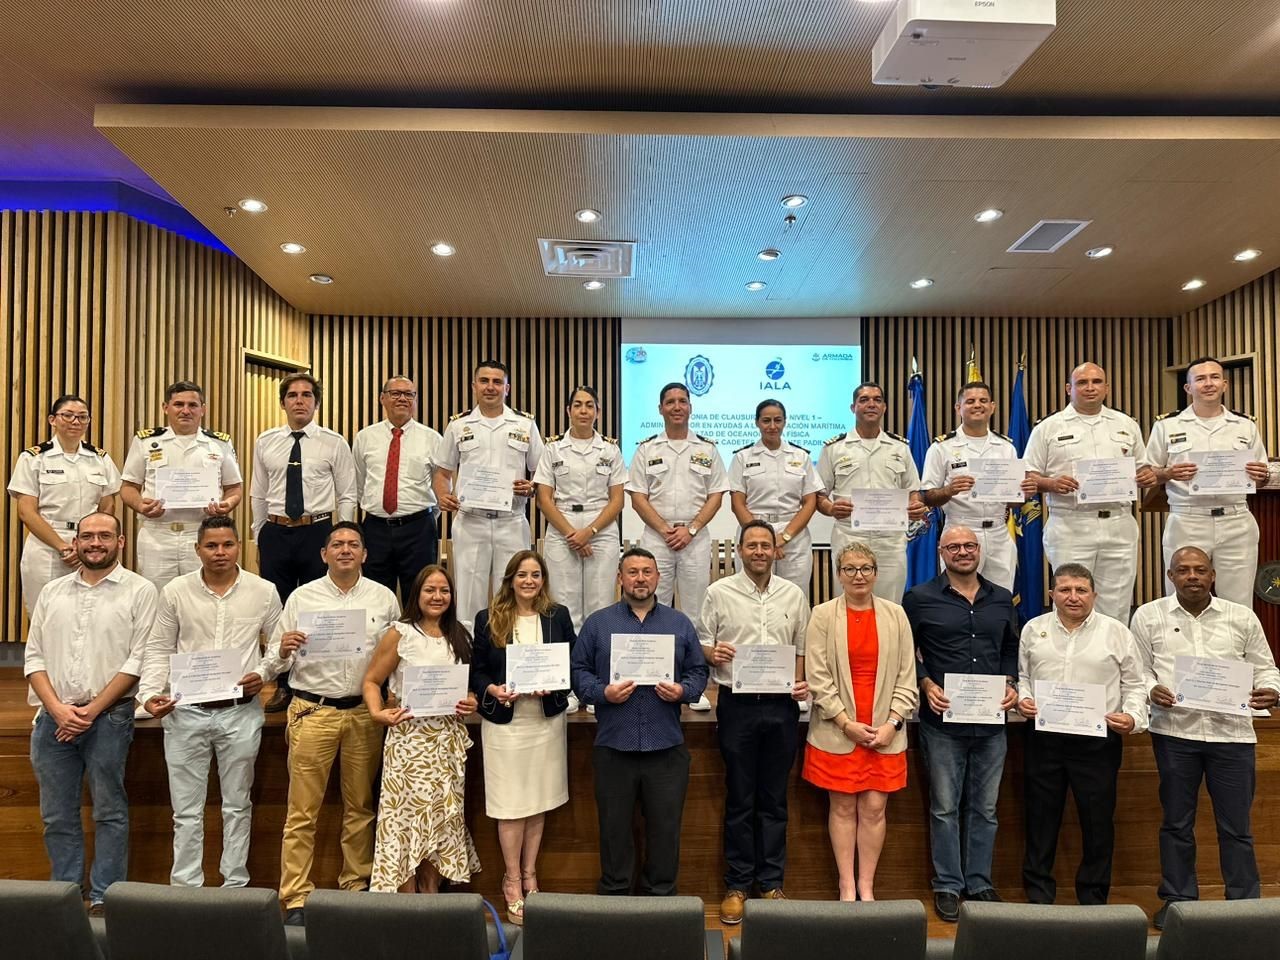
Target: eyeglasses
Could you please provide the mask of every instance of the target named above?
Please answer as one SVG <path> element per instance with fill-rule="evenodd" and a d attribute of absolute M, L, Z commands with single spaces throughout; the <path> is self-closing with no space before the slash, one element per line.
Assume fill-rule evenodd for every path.
<path fill-rule="evenodd" d="M 873 565 L 863 565 L 861 566 L 843 566 L 838 569 L 839 574 L 851 578 L 860 576 L 865 578 L 874 575 L 877 570 L 877 566 Z"/>
<path fill-rule="evenodd" d="M 973 553 L 979 551 L 980 545 L 975 542 L 963 542 L 965 543 L 950 544 L 939 547 L 941 550 L 952 556 L 956 556 L 965 552 Z"/>
<path fill-rule="evenodd" d="M 65 423 L 74 424 L 88 424 L 91 420 L 90 414 L 74 414 L 61 412 L 55 415 Z"/>
<path fill-rule="evenodd" d="M 398 400 L 403 399 L 415 399 L 417 395 L 416 391 L 396 390 L 387 390 L 384 394 L 392 399 Z"/>

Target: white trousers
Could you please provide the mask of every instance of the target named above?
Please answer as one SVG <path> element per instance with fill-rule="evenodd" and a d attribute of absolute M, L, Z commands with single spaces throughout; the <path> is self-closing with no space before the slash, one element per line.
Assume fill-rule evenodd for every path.
<path fill-rule="evenodd" d="M 620 540 L 616 524 L 611 524 L 591 538 L 592 557 L 582 557 L 570 548 L 563 536 L 552 528 L 548 528 L 543 545 L 543 554 L 550 576 L 549 589 L 554 599 L 568 608 L 576 631 L 580 631 L 585 618 L 594 612 L 614 602 L 617 594 L 616 580 L 620 553 Z"/>
<path fill-rule="evenodd" d="M 249 881 L 247 862 L 250 843 L 252 810 L 251 794 L 264 717 L 259 699 L 246 704 L 213 710 L 197 706 L 181 706 L 162 719 L 164 746 L 174 820 L 174 857 L 170 883 L 175 886 L 203 886 L 204 816 L 211 758 L 216 760 L 221 791 L 222 849 L 219 868 L 225 887 L 244 887 Z"/>
<path fill-rule="evenodd" d="M 676 607 L 698 626 L 704 596 L 710 581 L 710 563 L 712 540 L 707 531 L 701 531 L 681 552 L 672 551 L 657 532 L 646 526 L 638 545 L 654 553 L 659 573 L 657 595 L 659 602 Z"/>
<path fill-rule="evenodd" d="M 784 558 L 775 561 L 773 569 L 774 574 L 797 585 L 804 593 L 807 598 L 810 594 L 813 563 L 812 539 L 807 526 L 788 543 L 784 545 L 778 538 L 778 545 L 783 548 Z M 740 572 L 743 568 L 742 558 L 736 549 L 737 539 L 735 539 L 735 570 Z M 789 521 L 778 521 L 771 524 L 778 535 L 787 527 Z"/>
<path fill-rule="evenodd" d="M 488 606 L 490 596 L 499 589 L 506 565 L 518 551 L 531 548 L 530 528 L 525 514 L 500 514 L 491 518 L 486 512 L 459 512 L 453 517 L 451 537 L 452 570 L 457 592 L 457 616 L 472 625 L 477 613 Z"/>
<path fill-rule="evenodd" d="M 1132 514 L 1122 509 L 1114 510 L 1109 518 L 1100 518 L 1095 511 L 1051 510 L 1045 526 L 1043 544 L 1050 567 L 1055 569 L 1065 563 L 1079 563 L 1089 569 L 1094 577 L 1097 594 L 1095 609 L 1125 624 L 1129 622 L 1136 576 L 1139 550 L 1139 527 Z"/>
<path fill-rule="evenodd" d="M 1208 553 L 1213 562 L 1216 576 L 1215 591 L 1219 597 L 1252 607 L 1258 559 L 1259 530 L 1256 520 L 1246 506 L 1224 508 L 1229 511 L 1219 518 L 1208 515 L 1208 510 L 1198 510 L 1194 513 L 1171 512 L 1167 518 L 1162 542 L 1166 573 L 1165 577 L 1166 595 L 1172 595 L 1173 589 L 1167 574 L 1173 554 L 1182 547 L 1196 546 Z"/>
<path fill-rule="evenodd" d="M 201 563 L 195 550 L 199 523 L 184 523 L 182 531 L 176 531 L 162 521 L 139 523 L 137 538 L 137 572 L 155 585 L 158 591 L 176 577 L 201 569 Z"/>
<path fill-rule="evenodd" d="M 76 568 L 64 564 L 59 552 L 29 533 L 23 547 L 20 563 L 20 576 L 24 606 L 29 617 L 40 591 L 48 582 L 74 572 Z M 74 537 L 74 530 L 57 530 L 58 534 L 68 544 Z"/>
<path fill-rule="evenodd" d="M 841 548 L 854 541 L 865 543 L 876 555 L 877 577 L 873 590 L 874 596 L 901 604 L 907 580 L 906 534 L 887 534 L 857 533 L 844 524 L 836 523 L 832 529 L 833 596 L 843 592 L 838 575 L 838 560 Z"/>

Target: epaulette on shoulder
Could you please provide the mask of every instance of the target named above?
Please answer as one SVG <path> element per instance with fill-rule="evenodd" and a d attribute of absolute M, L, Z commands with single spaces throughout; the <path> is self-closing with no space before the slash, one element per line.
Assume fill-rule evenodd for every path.
<path fill-rule="evenodd" d="M 471 410 L 463 410 L 454 414 L 449 417 L 449 422 L 456 420 L 469 414 Z"/>
<path fill-rule="evenodd" d="M 805 447 L 795 443 L 789 441 L 790 445 L 803 452 L 806 454 L 810 454 L 811 453 L 809 449 Z"/>
<path fill-rule="evenodd" d="M 562 434 L 558 434 L 546 437 L 544 441 L 546 443 L 553 443 L 563 439 L 564 435 Z"/>
<path fill-rule="evenodd" d="M 748 450 L 756 444 L 753 443 L 749 443 L 733 451 L 734 454 Z"/>
<path fill-rule="evenodd" d="M 645 438 L 638 443 L 644 444 L 654 440 L 658 438 L 659 434 L 654 434 Z"/>
<path fill-rule="evenodd" d="M 908 440 L 903 436 L 893 433 L 889 431 L 884 431 L 887 436 L 904 444 L 908 444 Z"/>
<path fill-rule="evenodd" d="M 1039 418 L 1035 420 L 1032 424 L 1033 428 L 1046 420 L 1051 415 L 1047 415 Z"/>
<path fill-rule="evenodd" d="M 231 435 L 227 433 L 216 431 L 206 428 L 202 428 L 202 433 L 208 436 L 227 443 L 231 443 Z"/>
<path fill-rule="evenodd" d="M 994 430 L 989 431 L 994 435 L 1003 440 L 1013 445 L 1013 441 L 1011 437 L 1005 434 Z"/>
<path fill-rule="evenodd" d="M 1175 417 L 1182 412 L 1179 408 L 1165 413 L 1159 414 L 1154 418 L 1156 422 L 1166 419 Z"/>
<path fill-rule="evenodd" d="M 534 420 L 535 418 L 533 413 L 526 411 L 518 410 L 514 410 L 520 416 L 526 418 L 530 420 Z"/>
<path fill-rule="evenodd" d="M 602 436 L 602 439 L 607 443 L 617 446 L 619 445 L 619 441 L 617 438 L 606 436 Z"/>
<path fill-rule="evenodd" d="M 1256 422 L 1258 418 L 1254 415 L 1235 410 L 1230 411 L 1235 415 L 1248 420 Z"/>
<path fill-rule="evenodd" d="M 53 449 L 54 444 L 54 440 L 48 440 L 41 443 L 26 448 L 23 452 L 35 456 Z"/>
<path fill-rule="evenodd" d="M 957 434 L 957 430 L 952 430 L 952 431 L 934 437 L 934 442 L 942 442 L 954 438 Z"/>
<path fill-rule="evenodd" d="M 135 436 L 142 440 L 161 435 L 167 428 L 164 426 L 157 426 L 159 427 L 143 428 L 137 431 Z"/>
<path fill-rule="evenodd" d="M 713 445 L 716 443 L 713 439 L 697 433 L 693 433 L 695 437 L 703 442 L 708 443 Z"/>
<path fill-rule="evenodd" d="M 86 440 L 81 443 L 82 448 L 89 450 L 101 457 L 106 455 L 106 450 L 93 444 Z"/>
<path fill-rule="evenodd" d="M 826 446 L 839 442 L 845 439 L 846 435 L 845 433 L 839 433 L 825 441 L 823 445 Z"/>

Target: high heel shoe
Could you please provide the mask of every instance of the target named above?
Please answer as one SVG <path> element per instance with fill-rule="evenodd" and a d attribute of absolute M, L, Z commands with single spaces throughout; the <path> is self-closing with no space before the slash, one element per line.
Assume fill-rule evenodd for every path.
<path fill-rule="evenodd" d="M 507 917 L 510 922 L 516 925 L 523 925 L 524 897 L 518 895 L 516 899 L 511 899 L 507 894 L 508 885 L 514 885 L 517 890 L 521 890 L 521 876 L 510 877 L 504 874 L 502 879 L 504 900 L 506 899 Z"/>
<path fill-rule="evenodd" d="M 526 872 L 522 871 L 521 876 L 522 886 L 523 892 L 526 897 L 538 891 L 537 877 L 536 870 Z"/>

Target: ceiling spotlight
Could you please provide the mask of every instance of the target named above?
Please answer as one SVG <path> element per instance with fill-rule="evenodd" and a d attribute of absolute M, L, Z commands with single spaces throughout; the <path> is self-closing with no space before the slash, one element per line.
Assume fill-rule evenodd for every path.
<path fill-rule="evenodd" d="M 286 242 L 281 244 L 280 245 L 280 249 L 287 254 L 296 255 L 305 252 L 306 248 L 301 244 L 294 242 Z"/>
<path fill-rule="evenodd" d="M 331 275 L 317 273 L 315 274 L 311 274 L 308 279 L 314 283 L 322 285 L 328 285 L 334 283 L 334 279 Z"/>
<path fill-rule="evenodd" d="M 758 281 L 752 281 L 745 284 L 745 288 L 749 291 L 755 292 L 762 290 L 767 286 L 766 282 L 756 280 Z"/>
<path fill-rule="evenodd" d="M 996 208 L 988 208 L 974 215 L 974 221 L 981 223 L 988 223 L 999 219 L 1004 215 L 1004 211 Z"/>
<path fill-rule="evenodd" d="M 239 208 L 249 213 L 255 214 L 265 212 L 268 208 L 267 204 L 260 200 L 253 198 L 245 198 L 238 202 Z"/>
<path fill-rule="evenodd" d="M 801 207 L 808 203 L 808 198 L 802 195 L 789 195 L 782 198 L 781 203 L 785 208 L 792 209 Z"/>
<path fill-rule="evenodd" d="M 1261 251 L 1254 248 L 1250 248 L 1241 251 L 1233 256 L 1233 260 L 1237 262 L 1247 262 L 1255 259 L 1261 256 Z"/>
<path fill-rule="evenodd" d="M 934 280 L 930 278 L 924 277 L 911 281 L 909 285 L 913 289 L 923 289 L 931 286 L 934 284 Z"/>
<path fill-rule="evenodd" d="M 760 251 L 757 255 L 759 260 L 767 262 L 773 261 L 777 259 L 781 256 L 781 252 L 774 248 L 767 248 Z"/>
<path fill-rule="evenodd" d="M 1192 291 L 1200 289 L 1206 285 L 1206 281 L 1199 278 L 1194 278 L 1182 284 L 1180 288 L 1184 291 Z"/>
<path fill-rule="evenodd" d="M 1100 259 L 1110 256 L 1114 251 L 1114 247 L 1107 245 L 1096 247 L 1087 250 L 1085 255 L 1089 258 L 1094 259 Z"/>
<path fill-rule="evenodd" d="M 452 256 L 456 252 L 453 246 L 444 242 L 437 242 L 430 247 L 430 251 L 437 256 L 444 257 Z"/>
<path fill-rule="evenodd" d="M 582 286 L 587 290 L 592 291 L 603 289 L 606 284 L 602 281 L 597 279 L 591 279 L 583 282 Z"/>
<path fill-rule="evenodd" d="M 582 223 L 594 223 L 601 219 L 601 215 L 599 211 L 591 208 L 584 208 L 576 211 L 574 215 L 576 220 Z"/>

